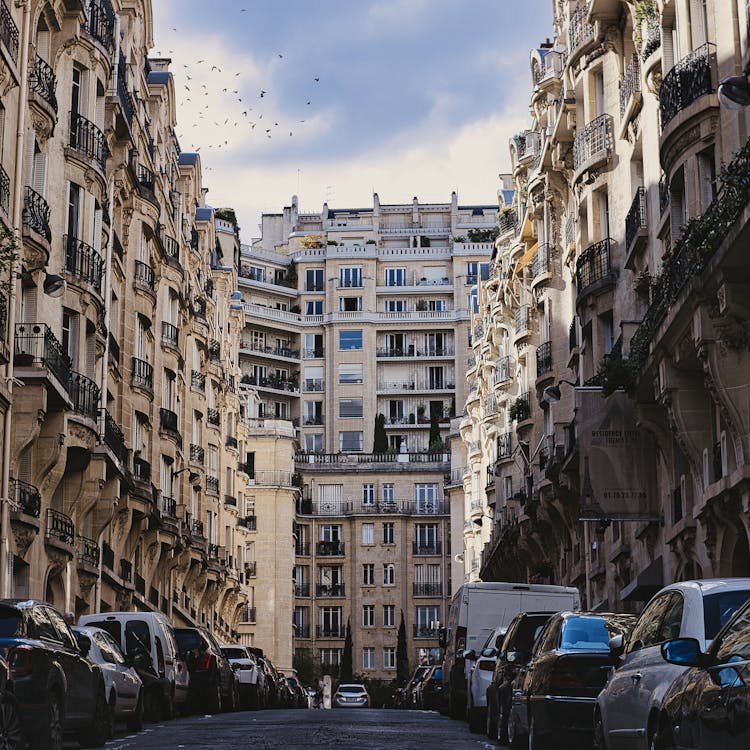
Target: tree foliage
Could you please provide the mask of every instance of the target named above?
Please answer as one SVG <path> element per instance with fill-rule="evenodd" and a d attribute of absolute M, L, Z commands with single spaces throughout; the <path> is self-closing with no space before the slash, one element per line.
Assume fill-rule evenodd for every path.
<path fill-rule="evenodd" d="M 379 413 L 375 419 L 373 442 L 373 453 L 378 454 L 384 454 L 388 452 L 388 444 L 387 435 L 385 429 L 385 414 Z"/>
<path fill-rule="evenodd" d="M 344 646 L 341 660 L 339 678 L 341 683 L 350 683 L 354 680 L 353 669 L 353 645 L 351 631 L 350 620 L 348 617 L 347 622 Z"/>
<path fill-rule="evenodd" d="M 398 629 L 396 657 L 396 664 L 397 674 L 396 681 L 399 686 L 405 685 L 409 679 L 410 675 L 408 655 L 405 623 L 403 610 L 401 610 L 401 615 L 400 624 Z"/>

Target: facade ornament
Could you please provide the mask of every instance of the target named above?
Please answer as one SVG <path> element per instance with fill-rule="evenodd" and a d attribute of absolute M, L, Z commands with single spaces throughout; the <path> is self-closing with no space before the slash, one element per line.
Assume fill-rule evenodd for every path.
<path fill-rule="evenodd" d="M 29 548 L 38 534 L 38 530 L 22 522 L 12 521 L 11 523 L 17 554 L 19 557 L 24 558 Z"/>

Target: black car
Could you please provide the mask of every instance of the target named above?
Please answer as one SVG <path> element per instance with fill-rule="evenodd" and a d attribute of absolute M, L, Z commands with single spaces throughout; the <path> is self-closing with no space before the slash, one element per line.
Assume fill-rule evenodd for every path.
<path fill-rule="evenodd" d="M 22 727 L 33 750 L 61 750 L 64 735 L 75 735 L 83 747 L 101 747 L 106 742 L 109 732 L 109 715 L 101 669 L 87 659 L 86 639 L 78 642 L 61 614 L 45 602 L 32 600 L 3 600 L 0 604 L 0 651 L 8 663 L 14 694 L 18 704 Z"/>
<path fill-rule="evenodd" d="M 442 704 L 442 692 L 443 688 L 442 681 L 442 665 L 437 665 L 430 668 L 430 670 L 423 678 L 420 683 L 419 692 L 418 707 L 425 710 L 434 709 L 438 709 Z"/>
<path fill-rule="evenodd" d="M 223 654 L 219 645 L 210 631 L 201 627 L 192 628 L 176 628 L 175 633 L 180 657 L 185 661 L 190 675 L 189 690 L 189 700 L 193 711 L 204 710 L 210 713 L 216 713 L 222 710 L 236 711 L 239 703 L 239 690 L 235 674 L 229 661 Z"/>
<path fill-rule="evenodd" d="M 692 668 L 685 671 L 673 682 L 662 700 L 655 745 L 660 750 L 687 749 L 694 750 L 746 750 L 750 745 L 750 600 L 735 614 L 713 641 L 706 654 L 701 652 L 699 642 L 691 638 L 681 638 L 665 642 L 661 648 L 662 656 L 671 663 Z"/>
<path fill-rule="evenodd" d="M 10 673 L 7 661 L 0 656 L 0 747 L 4 750 L 21 750 L 24 746 L 23 736 L 17 700 L 11 690 Z"/>
<path fill-rule="evenodd" d="M 524 737 L 528 737 L 529 750 L 544 750 L 569 745 L 580 747 L 591 746 L 593 735 L 593 711 L 597 696 L 605 684 L 612 666 L 609 645 L 609 638 L 627 633 L 635 622 L 635 616 L 622 614 L 585 612 L 561 612 L 551 617 L 537 638 L 528 665 L 520 668 L 512 687 L 512 702 L 508 730 L 511 747 L 522 747 Z"/>
<path fill-rule="evenodd" d="M 527 665 L 531 657 L 532 648 L 538 634 L 551 617 L 553 613 L 520 613 L 511 621 L 499 650 L 491 681 L 487 689 L 487 736 L 506 744 L 508 737 L 507 733 L 512 694 L 511 686 L 521 668 Z"/>

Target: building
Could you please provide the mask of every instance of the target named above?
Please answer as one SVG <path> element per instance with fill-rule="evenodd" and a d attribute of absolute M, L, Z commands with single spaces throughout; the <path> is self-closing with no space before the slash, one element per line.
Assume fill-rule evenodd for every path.
<path fill-rule="evenodd" d="M 445 617 L 450 591 L 450 520 L 443 487 L 451 471 L 446 443 L 456 404 L 465 401 L 464 362 L 470 347 L 469 312 L 478 282 L 492 252 L 497 206 L 460 206 L 454 193 L 449 204 L 385 205 L 375 195 L 372 207 L 300 213 L 296 197 L 282 213 L 262 216 L 262 238 L 243 248 L 238 278 L 246 313 L 240 353 L 241 383 L 256 393 L 258 418 L 290 419 L 298 426 L 300 450 L 295 457 L 295 473 L 278 479 L 300 489 L 295 515 L 288 515 L 288 530 L 294 521 L 294 647 L 299 660 L 309 657 L 334 673 L 341 659 L 347 622 L 351 622 L 355 672 L 382 678 L 395 677 L 397 631 L 403 611 L 412 664 L 438 658 L 438 627 Z M 254 457 L 255 478 L 273 475 L 275 467 Z M 287 522 L 286 512 L 278 516 L 282 529 Z"/>
<path fill-rule="evenodd" d="M 247 464 L 253 454 L 292 474 L 295 435 L 291 422 L 258 416 L 254 392 L 240 384 L 239 349 L 246 314 L 236 287 L 241 245 L 232 210 L 213 210 L 206 203 L 199 155 L 181 152 L 175 133 L 175 94 L 168 60 L 148 58 L 152 37 L 151 4 L 146 0 L 59 2 L 2 3 L 0 18 L 0 64 L 3 71 L 0 192 L 3 285 L 0 350 L 6 373 L 0 384 L 0 411 L 4 416 L 0 579 L 4 596 L 41 598 L 75 614 L 122 609 L 162 610 L 177 624 L 211 626 L 219 637 L 261 645 L 281 667 L 291 666 L 292 589 L 288 574 L 294 563 L 292 525 L 297 491 L 284 482 L 253 480 Z M 289 522 L 277 529 L 277 503 L 287 502 Z"/>
<path fill-rule="evenodd" d="M 467 577 L 578 584 L 588 607 L 635 608 L 665 583 L 686 578 L 750 574 L 747 471 L 748 440 L 748 310 L 742 294 L 749 267 L 742 253 L 748 230 L 747 112 L 719 108 L 717 82 L 743 71 L 748 61 L 749 8 L 732 0 L 671 3 L 596 1 L 554 3 L 553 39 L 531 52 L 531 124 L 510 143 L 515 197 L 501 213 L 491 278 L 480 287 L 474 367 L 470 370 L 467 414 L 459 426 L 467 457 L 462 504 Z M 472 518 L 489 515 L 493 523 L 474 524 Z"/>

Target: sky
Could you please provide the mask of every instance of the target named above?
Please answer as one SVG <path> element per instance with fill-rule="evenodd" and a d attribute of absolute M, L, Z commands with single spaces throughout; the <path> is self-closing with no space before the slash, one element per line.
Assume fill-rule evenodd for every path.
<path fill-rule="evenodd" d="M 243 243 L 258 235 L 261 212 L 279 213 L 297 193 L 301 211 L 319 212 L 325 200 L 332 207 L 369 207 L 376 191 L 382 203 L 425 202 L 448 202 L 454 189 L 461 204 L 496 204 L 500 173 L 509 170 L 508 140 L 527 125 L 531 83 L 528 52 L 551 34 L 552 0 L 209 0 L 154 0 L 154 46 L 150 56 L 171 57 L 178 103 L 178 137 L 183 151 L 200 151 L 208 205 L 236 208 Z"/>

